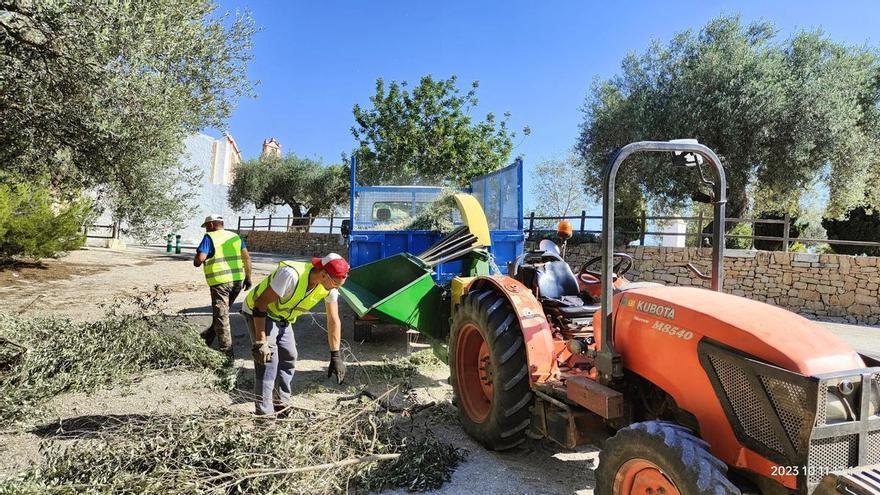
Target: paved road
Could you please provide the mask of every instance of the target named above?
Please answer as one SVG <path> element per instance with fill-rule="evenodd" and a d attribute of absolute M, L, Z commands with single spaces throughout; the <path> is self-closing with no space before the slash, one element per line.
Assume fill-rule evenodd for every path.
<path fill-rule="evenodd" d="M 858 351 L 880 359 L 880 327 L 874 326 L 865 326 L 827 322 L 819 322 L 824 326 L 840 337 Z"/>

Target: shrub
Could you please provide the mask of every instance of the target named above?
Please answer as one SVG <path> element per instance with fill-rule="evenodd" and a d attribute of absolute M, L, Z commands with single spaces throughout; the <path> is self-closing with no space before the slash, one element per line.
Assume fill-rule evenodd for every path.
<path fill-rule="evenodd" d="M 725 240 L 725 245 L 726 249 L 750 249 L 752 246 L 752 239 L 746 238 L 737 238 L 727 237 Z M 725 235 L 736 235 L 749 236 L 753 235 L 752 225 L 748 223 L 739 223 L 729 231 Z"/>
<path fill-rule="evenodd" d="M 784 223 L 756 223 L 754 227 L 754 236 L 778 237 L 782 239 L 784 232 Z M 755 249 L 770 251 L 778 251 L 783 250 L 783 242 L 779 241 L 755 239 L 754 242 Z M 796 222 L 796 218 L 790 216 L 789 238 L 792 239 L 799 237 L 800 233 L 800 229 Z M 766 220 L 784 220 L 784 215 L 769 213 L 760 215 L 759 218 Z"/>
<path fill-rule="evenodd" d="M 64 252 L 80 248 L 86 239 L 82 233 L 82 226 L 89 217 L 91 210 L 91 204 L 88 200 L 81 198 L 61 204 L 54 202 L 47 186 L 18 183 L 16 184 L 0 184 L 0 260 L 8 261 L 17 256 L 38 259 L 48 257 L 55 257 Z"/>
<path fill-rule="evenodd" d="M 880 241 L 880 210 L 875 209 L 870 213 L 866 207 L 858 207 L 848 212 L 845 218 L 840 220 L 832 219 L 822 219 L 822 226 L 826 229 L 828 240 Z M 838 245 L 832 244 L 831 248 L 836 254 L 880 256 L 880 247 Z"/>

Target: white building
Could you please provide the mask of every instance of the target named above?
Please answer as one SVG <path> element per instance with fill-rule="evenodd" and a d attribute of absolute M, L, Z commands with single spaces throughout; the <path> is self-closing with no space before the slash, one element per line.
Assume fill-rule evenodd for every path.
<path fill-rule="evenodd" d="M 185 142 L 188 156 L 182 157 L 185 163 L 197 166 L 203 172 L 204 178 L 200 191 L 194 201 L 196 209 L 192 210 L 191 218 L 184 228 L 176 233 L 181 235 L 181 244 L 186 245 L 197 245 L 205 233 L 201 225 L 205 217 L 212 213 L 218 213 L 224 216 L 226 228 L 235 229 L 238 224 L 239 217 L 268 216 L 268 212 L 256 212 L 252 206 L 239 211 L 232 210 L 227 201 L 227 195 L 236 167 L 243 159 L 234 138 L 226 132 L 219 140 L 201 133 L 190 137 Z M 262 154 L 281 155 L 281 146 L 274 137 L 263 142 Z M 275 209 L 273 216 L 284 217 L 292 213 L 289 207 L 282 206 Z"/>
<path fill-rule="evenodd" d="M 205 233 L 201 225 L 205 217 L 212 213 L 218 213 L 224 216 L 226 228 L 237 228 L 239 217 L 268 216 L 268 212 L 255 213 L 252 206 L 239 211 L 232 210 L 227 201 L 228 190 L 233 178 L 236 166 L 243 160 L 238 147 L 232 136 L 225 132 L 221 138 L 214 138 L 200 132 L 185 139 L 185 151 L 180 159 L 183 164 L 197 167 L 202 173 L 203 179 L 196 196 L 191 200 L 194 206 L 184 227 L 173 233 L 181 235 L 181 244 L 185 246 L 197 245 Z M 263 153 L 270 153 L 280 155 L 280 144 L 273 138 L 263 142 Z M 288 206 L 276 208 L 272 215 L 285 217 L 291 213 Z M 94 224 L 101 225 L 110 225 L 113 219 L 106 213 Z M 151 242 L 164 243 L 167 232 L 157 232 Z M 103 244 L 105 240 L 96 239 L 90 240 L 90 244 Z M 124 241 L 133 244 L 137 241 L 123 237 Z M 103 235 L 104 231 L 97 234 Z"/>

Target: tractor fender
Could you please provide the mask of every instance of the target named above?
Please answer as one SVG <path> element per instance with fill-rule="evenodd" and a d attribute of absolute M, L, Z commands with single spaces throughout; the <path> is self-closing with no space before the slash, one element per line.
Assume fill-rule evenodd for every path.
<path fill-rule="evenodd" d="M 528 288 L 520 282 L 510 277 L 501 275 L 475 277 L 466 288 L 466 292 L 477 290 L 492 290 L 504 296 L 509 302 L 516 316 L 523 335 L 531 383 L 542 383 L 551 378 L 558 378 L 559 372 L 556 361 L 552 331 L 540 303 Z"/>

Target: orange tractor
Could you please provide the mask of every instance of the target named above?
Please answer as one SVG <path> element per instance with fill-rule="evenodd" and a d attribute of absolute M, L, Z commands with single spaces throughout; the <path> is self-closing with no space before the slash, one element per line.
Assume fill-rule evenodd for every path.
<path fill-rule="evenodd" d="M 880 493 L 880 361 L 856 352 L 820 325 L 780 308 L 722 292 L 726 182 L 723 167 L 713 151 L 691 140 L 631 143 L 616 152 L 604 171 L 602 253 L 574 273 L 552 242 L 543 241 L 538 250 L 526 252 L 508 267 L 508 275 L 467 277 L 457 290 L 435 292 L 431 308 L 449 296 L 449 323 L 433 327 L 434 336 L 447 340 L 451 381 L 464 430 L 488 449 L 505 450 L 522 443 L 528 433 L 541 435 L 569 448 L 590 442 L 602 445 L 596 474 L 598 495 L 672 495 L 760 493 Z M 613 251 L 615 178 L 623 162 L 634 153 L 663 153 L 676 165 L 698 172 L 704 183 L 711 185 L 714 210 L 711 275 L 701 277 L 711 279 L 711 290 L 629 282 L 624 278 L 633 258 Z M 713 169 L 713 181 L 703 174 L 704 165 Z"/>

